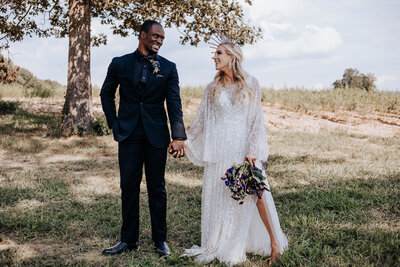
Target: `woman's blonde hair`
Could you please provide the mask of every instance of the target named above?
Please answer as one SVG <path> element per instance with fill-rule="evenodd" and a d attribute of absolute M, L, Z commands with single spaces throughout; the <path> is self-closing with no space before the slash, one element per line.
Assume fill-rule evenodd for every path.
<path fill-rule="evenodd" d="M 228 64 L 228 68 L 233 71 L 233 80 L 236 85 L 236 92 L 237 97 L 235 100 L 235 102 L 243 100 L 245 96 L 245 92 L 247 92 L 251 100 L 253 98 L 253 94 L 251 89 L 247 82 L 246 83 L 247 73 L 242 69 L 243 54 L 240 48 L 237 44 L 226 42 L 228 43 L 224 43 L 218 44 L 225 48 L 228 55 L 232 55 L 231 59 Z M 222 87 L 225 86 L 225 73 L 221 71 L 218 71 L 214 78 L 214 80 L 211 89 L 211 99 L 213 100 L 215 99 L 215 95 L 220 93 Z"/>

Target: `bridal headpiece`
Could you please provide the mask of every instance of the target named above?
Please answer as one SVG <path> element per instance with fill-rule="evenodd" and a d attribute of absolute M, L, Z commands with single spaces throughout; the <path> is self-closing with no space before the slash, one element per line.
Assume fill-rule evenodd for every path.
<path fill-rule="evenodd" d="M 214 49 L 217 49 L 218 46 L 222 44 L 227 44 L 238 45 L 239 47 L 240 41 L 239 39 L 234 39 L 232 38 L 232 34 L 228 34 L 231 36 L 229 37 L 223 33 L 218 33 L 211 37 L 210 36 L 210 41 L 207 43 L 211 45 L 209 46 Z"/>

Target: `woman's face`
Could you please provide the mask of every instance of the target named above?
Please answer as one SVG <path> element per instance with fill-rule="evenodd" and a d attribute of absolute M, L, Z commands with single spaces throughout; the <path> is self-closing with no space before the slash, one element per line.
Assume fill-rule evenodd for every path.
<path fill-rule="evenodd" d="M 214 55 L 212 58 L 214 61 L 216 70 L 222 71 L 226 72 L 229 71 L 229 61 L 231 60 L 232 56 L 232 55 L 227 54 L 227 52 L 226 48 L 221 45 L 219 45 L 214 53 Z"/>

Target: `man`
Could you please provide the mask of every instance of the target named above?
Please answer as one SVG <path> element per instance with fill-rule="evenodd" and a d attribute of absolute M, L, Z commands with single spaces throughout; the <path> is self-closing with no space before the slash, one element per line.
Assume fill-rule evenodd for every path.
<path fill-rule="evenodd" d="M 103 110 L 107 119 L 108 126 L 112 128 L 115 140 L 119 142 L 118 153 L 122 199 L 122 213 L 121 242 L 113 247 L 103 250 L 103 255 L 113 255 L 137 248 L 139 243 L 139 196 L 143 165 L 144 163 L 152 228 L 152 238 L 160 256 L 170 255 L 170 251 L 166 242 L 166 195 L 164 174 L 167 154 L 167 146 L 174 157 L 180 157 L 185 155 L 184 142 L 186 135 L 183 120 L 176 65 L 157 54 L 163 43 L 165 34 L 162 26 L 156 21 L 146 20 L 141 27 L 139 35 L 139 46 L 134 53 L 114 58 L 110 64 L 105 80 L 100 93 Z M 117 117 L 116 115 L 115 94 L 119 85 L 120 103 Z M 173 142 L 170 143 L 170 135 L 167 125 L 167 118 L 164 105 L 166 99 L 168 114 Z"/>

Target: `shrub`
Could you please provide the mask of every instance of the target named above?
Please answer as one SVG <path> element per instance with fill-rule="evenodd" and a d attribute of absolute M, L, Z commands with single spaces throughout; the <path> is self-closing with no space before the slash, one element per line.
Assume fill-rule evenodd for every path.
<path fill-rule="evenodd" d="M 0 115 L 13 114 L 15 113 L 18 108 L 20 104 L 19 102 L 11 101 L 4 101 L 0 99 Z"/>
<path fill-rule="evenodd" d="M 92 122 L 91 126 L 91 130 L 92 134 L 99 136 L 107 135 L 111 134 L 111 131 L 108 126 L 105 118 L 104 116 L 102 117 L 97 118 Z"/>
<path fill-rule="evenodd" d="M 15 80 L 16 74 L 19 71 L 20 67 L 18 66 L 14 66 L 11 60 L 9 59 L 4 58 L 4 57 L 0 52 L 0 83 L 11 83 Z"/>
<path fill-rule="evenodd" d="M 55 138 L 59 138 L 62 137 L 61 122 L 62 124 L 62 116 L 59 114 L 49 117 L 51 118 L 46 122 L 47 131 L 46 136 L 49 137 Z"/>

